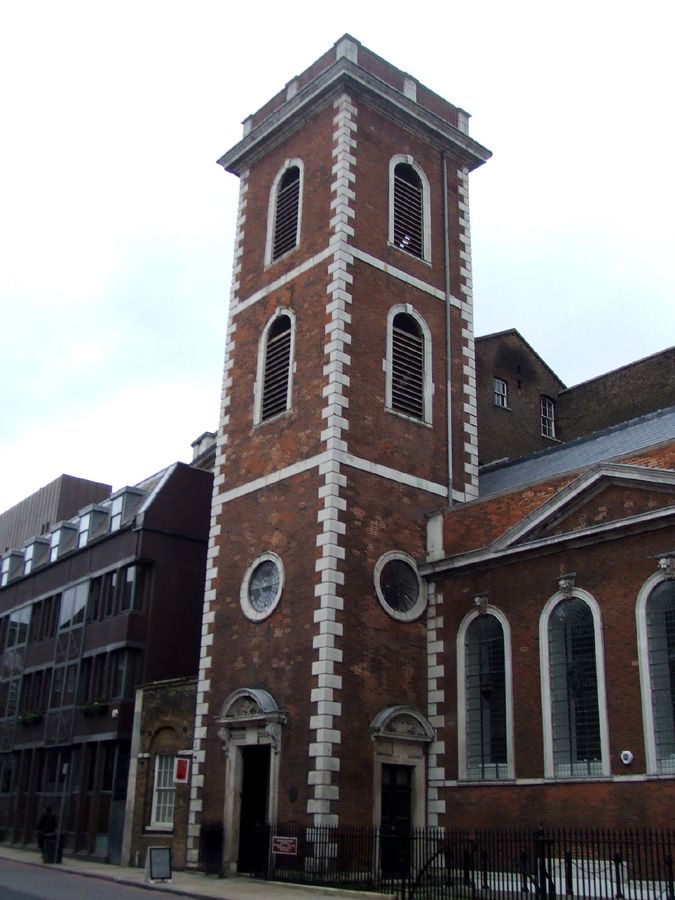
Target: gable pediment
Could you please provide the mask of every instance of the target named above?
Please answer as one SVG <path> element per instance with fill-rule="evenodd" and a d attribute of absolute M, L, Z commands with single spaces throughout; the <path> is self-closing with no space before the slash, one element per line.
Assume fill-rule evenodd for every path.
<path fill-rule="evenodd" d="M 578 534 L 619 527 L 621 523 L 636 522 L 675 511 L 675 471 L 619 464 L 603 464 L 587 472 L 558 492 L 541 506 L 503 534 L 491 547 L 491 551 L 501 551 Z"/>

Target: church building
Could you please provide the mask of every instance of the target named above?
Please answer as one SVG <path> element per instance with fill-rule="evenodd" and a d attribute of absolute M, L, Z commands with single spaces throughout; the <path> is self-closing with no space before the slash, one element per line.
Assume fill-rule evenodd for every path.
<path fill-rule="evenodd" d="M 386 825 L 403 818 L 409 826 L 483 827 L 495 824 L 586 821 L 589 802 L 602 808 L 602 823 L 618 824 L 624 788 L 630 789 L 632 822 L 666 824 L 675 755 L 668 661 L 675 648 L 673 572 L 674 418 L 652 412 L 651 424 L 605 442 L 559 447 L 553 429 L 553 405 L 546 407 L 547 446 L 533 455 L 530 469 L 497 464 L 485 496 L 479 497 L 478 415 L 469 215 L 469 174 L 491 157 L 468 133 L 469 116 L 347 35 L 245 121 L 243 138 L 218 161 L 240 186 L 206 578 L 189 812 L 187 864 L 198 866 L 200 832 L 222 825 L 224 870 L 251 872 L 257 828 L 291 821 L 314 825 Z"/>

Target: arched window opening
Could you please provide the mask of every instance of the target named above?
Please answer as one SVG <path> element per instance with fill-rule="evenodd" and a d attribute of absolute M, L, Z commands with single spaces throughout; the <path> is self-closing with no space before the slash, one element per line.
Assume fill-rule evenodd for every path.
<path fill-rule="evenodd" d="M 423 216 L 424 204 L 423 184 L 419 175 L 409 163 L 398 163 L 394 171 L 393 188 L 394 192 L 393 241 L 395 246 L 419 258 L 424 258 L 424 220 Z"/>
<path fill-rule="evenodd" d="M 491 615 L 480 615 L 471 622 L 466 633 L 465 658 L 466 738 L 467 778 L 472 779 L 496 779 L 508 777 L 506 707 L 506 689 L 504 635 L 502 625 L 496 617 Z"/>
<path fill-rule="evenodd" d="M 300 169 L 295 164 L 286 170 L 278 184 L 275 209 L 272 248 L 272 261 L 276 260 L 295 247 L 298 242 L 299 207 L 300 201 Z"/>
<path fill-rule="evenodd" d="M 675 774 L 675 580 L 661 581 L 650 593 L 647 603 L 647 630 L 654 740 L 656 752 L 656 762 L 658 771 L 666 774 Z"/>
<path fill-rule="evenodd" d="M 557 777 L 573 777 L 602 774 L 601 732 L 598 705 L 598 691 L 594 621 L 591 609 L 581 598 L 572 597 L 557 604 L 550 615 L 548 625 L 552 739 L 554 772 Z"/>
<path fill-rule="evenodd" d="M 260 421 L 267 420 L 289 408 L 290 379 L 291 345 L 292 328 L 291 318 L 287 315 L 279 315 L 269 328 L 266 340 L 264 360 L 262 399 Z"/>
<path fill-rule="evenodd" d="M 425 354 L 424 337 L 421 327 L 414 317 L 406 313 L 399 313 L 394 317 L 392 327 L 391 408 L 397 411 L 424 420 L 425 406 L 424 386 L 425 376 Z"/>

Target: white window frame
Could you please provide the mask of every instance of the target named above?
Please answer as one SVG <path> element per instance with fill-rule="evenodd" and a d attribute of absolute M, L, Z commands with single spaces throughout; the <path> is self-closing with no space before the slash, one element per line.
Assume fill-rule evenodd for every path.
<path fill-rule="evenodd" d="M 556 405 L 554 400 L 546 394 L 540 396 L 540 414 L 541 432 L 542 436 L 552 439 L 556 439 Z"/>
<path fill-rule="evenodd" d="M 466 685 L 466 639 L 469 627 L 481 614 L 478 610 L 473 610 L 463 618 L 458 630 L 456 647 L 457 671 L 458 774 L 460 780 L 477 780 L 468 774 L 467 728 L 466 706 L 467 702 Z M 502 628 L 504 644 L 505 708 L 507 744 L 506 774 L 502 777 L 493 779 L 481 779 L 481 781 L 492 780 L 501 782 L 515 779 L 514 743 L 512 647 L 510 626 L 507 617 L 496 607 L 488 604 L 484 614 L 495 616 Z"/>
<path fill-rule="evenodd" d="M 274 612 L 280 601 L 283 592 L 285 580 L 285 571 L 282 559 L 275 553 L 270 551 L 260 555 L 250 564 L 245 573 L 240 589 L 240 603 L 243 613 L 251 621 L 258 622 L 267 618 Z M 251 604 L 249 596 L 249 588 L 251 577 L 261 563 L 269 560 L 274 562 L 279 572 L 279 584 L 276 594 L 269 607 L 263 611 L 256 610 Z"/>
<path fill-rule="evenodd" d="M 398 304 L 389 309 L 387 321 L 387 332 L 386 355 L 383 365 L 385 372 L 385 404 L 387 411 L 393 414 L 415 422 L 423 422 L 428 425 L 432 425 L 432 415 L 434 386 L 432 379 L 432 350 L 431 333 L 424 319 L 416 311 L 411 304 Z M 393 384 L 393 325 L 395 317 L 401 313 L 410 315 L 419 325 L 423 335 L 424 351 L 423 396 L 424 415 L 422 420 L 393 408 L 392 404 Z"/>
<path fill-rule="evenodd" d="M 269 195 L 265 252 L 265 268 L 279 262 L 297 249 L 300 243 L 302 230 L 302 216 L 304 185 L 304 164 L 300 158 L 292 158 L 285 161 L 273 180 Z M 299 187 L 298 212 L 295 245 L 276 259 L 272 259 L 278 193 L 280 182 L 287 170 L 294 166 L 299 168 Z"/>
<path fill-rule="evenodd" d="M 602 778 L 610 776 L 609 736 L 607 710 L 603 632 L 601 615 L 598 603 L 589 592 L 575 587 L 571 595 L 558 591 L 547 601 L 540 616 L 539 629 L 541 692 L 543 725 L 544 767 L 545 777 L 558 780 L 589 780 L 595 777 Z M 578 776 L 558 775 L 555 771 L 553 748 L 553 735 L 549 635 L 549 620 L 554 610 L 561 601 L 572 598 L 580 599 L 588 605 L 593 616 L 596 671 L 596 681 L 601 759 L 597 776 L 585 774 Z"/>
<path fill-rule="evenodd" d="M 426 609 L 427 603 L 427 595 L 426 584 L 419 574 L 415 559 L 407 553 L 395 550 L 387 552 L 380 557 L 374 568 L 373 576 L 374 586 L 379 603 L 387 614 L 398 621 L 405 622 L 411 622 L 419 618 Z M 419 589 L 417 600 L 413 608 L 406 611 L 395 610 L 387 601 L 382 591 L 380 581 L 382 572 L 387 563 L 396 559 L 401 560 L 408 564 L 416 575 Z"/>
<path fill-rule="evenodd" d="M 172 831 L 174 826 L 175 806 L 175 788 L 174 775 L 176 754 L 156 754 L 153 775 L 153 789 L 152 804 L 151 827 L 155 829 Z M 170 794 L 171 798 L 170 806 L 171 812 L 171 820 L 164 818 L 160 819 L 158 815 L 160 804 L 160 799 Z M 159 785 L 160 774 L 168 775 L 170 779 L 170 785 L 163 784 Z M 165 767 L 166 771 L 160 773 L 160 767 Z"/>
<path fill-rule="evenodd" d="M 509 409 L 508 386 L 508 382 L 504 379 L 495 376 L 493 379 L 493 401 L 494 405 L 500 408 Z M 498 390 L 498 388 L 502 388 L 502 390 Z"/>
<path fill-rule="evenodd" d="M 652 591 L 663 582 L 669 580 L 667 575 L 660 573 L 653 573 L 639 590 L 636 606 L 637 647 L 639 667 L 646 765 L 646 773 L 652 775 L 673 773 L 663 772 L 659 764 L 656 744 L 651 671 L 647 622 L 647 604 Z"/>
<path fill-rule="evenodd" d="M 266 324 L 259 341 L 258 346 L 256 377 L 254 388 L 254 425 L 262 424 L 262 405 L 264 385 L 266 352 L 269 331 L 280 316 L 284 315 L 289 317 L 291 329 L 290 342 L 289 371 L 287 389 L 286 409 L 263 421 L 266 423 L 286 414 L 292 408 L 293 392 L 293 377 L 295 373 L 295 348 L 296 320 L 294 311 L 287 307 L 278 307 Z"/>
<path fill-rule="evenodd" d="M 394 240 L 394 176 L 396 167 L 402 163 L 411 166 L 419 176 L 422 184 L 422 211 L 423 221 L 422 226 L 423 254 L 421 258 L 408 253 L 409 257 L 429 263 L 431 262 L 431 236 L 430 189 L 429 182 L 425 172 L 411 155 L 400 154 L 390 158 L 389 169 L 389 215 L 388 242 L 390 246 L 395 247 L 402 253 L 406 253 L 404 248 L 397 247 Z"/>

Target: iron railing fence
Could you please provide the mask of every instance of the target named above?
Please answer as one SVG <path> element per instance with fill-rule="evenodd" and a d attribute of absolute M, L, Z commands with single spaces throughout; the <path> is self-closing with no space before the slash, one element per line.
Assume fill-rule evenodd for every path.
<path fill-rule="evenodd" d="M 389 893 L 402 900 L 449 900 L 453 898 L 493 897 L 514 898 L 529 895 L 539 898 L 614 898 L 618 900 L 675 900 L 674 865 L 675 831 L 639 830 L 548 829 L 477 831 L 431 828 L 400 831 L 341 826 L 306 827 L 295 822 L 262 829 L 257 835 L 255 876 L 272 880 Z"/>

